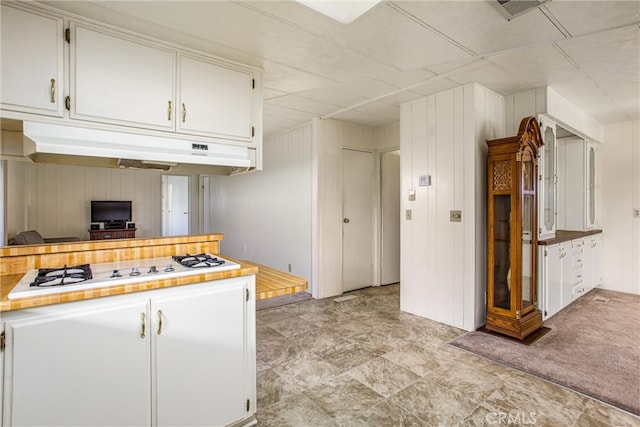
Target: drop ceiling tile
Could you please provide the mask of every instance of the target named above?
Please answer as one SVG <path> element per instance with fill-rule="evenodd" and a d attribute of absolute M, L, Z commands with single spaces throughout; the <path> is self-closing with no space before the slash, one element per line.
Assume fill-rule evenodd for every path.
<path fill-rule="evenodd" d="M 264 123 L 263 128 L 263 134 L 265 138 L 286 130 L 305 122 L 303 121 L 298 121 L 282 117 L 265 115 L 263 119 Z"/>
<path fill-rule="evenodd" d="M 471 54 L 438 33 L 427 27 L 407 14 L 386 5 L 372 10 L 348 26 L 345 37 L 346 43 L 357 50 L 368 53 L 379 61 L 387 63 L 404 70 L 426 67 L 432 64 L 437 64 L 461 61 L 470 58 Z"/>
<path fill-rule="evenodd" d="M 533 87 L 551 86 L 557 82 L 561 82 L 565 80 L 583 77 L 583 73 L 558 49 L 552 45 L 545 45 L 516 51 L 492 59 L 492 62 L 502 69 L 517 77 L 522 81 L 527 83 Z"/>
<path fill-rule="evenodd" d="M 526 45 L 534 45 L 544 42 L 557 40 L 563 37 L 561 32 L 538 10 L 532 10 L 508 22 L 489 1 L 408 1 L 396 3 L 397 7 L 401 8 L 458 43 L 477 54 L 482 54 L 510 49 Z"/>
<path fill-rule="evenodd" d="M 398 88 L 374 79 L 361 79 L 361 80 L 350 82 L 349 83 L 337 86 L 337 88 L 345 91 L 359 95 L 368 99 L 370 99 L 393 92 L 398 90 Z"/>
<path fill-rule="evenodd" d="M 331 119 L 339 120 L 343 121 L 371 127 L 375 127 L 383 125 L 393 121 L 385 118 L 376 117 L 356 110 L 349 110 L 336 115 L 331 117 Z"/>
<path fill-rule="evenodd" d="M 269 99 L 286 95 L 288 93 L 283 91 L 282 91 L 263 86 L 263 91 L 262 89 L 263 95 L 263 99 Z"/>
<path fill-rule="evenodd" d="M 317 101 L 345 108 L 367 100 L 367 98 L 350 92 L 345 91 L 342 87 L 328 86 L 327 87 L 317 88 L 296 93 L 296 95 L 309 99 L 313 99 Z"/>
<path fill-rule="evenodd" d="M 387 75 L 378 77 L 377 80 L 398 88 L 404 88 L 424 81 L 434 76 L 434 73 L 423 69 L 414 69 L 408 70 L 401 71 Z"/>
<path fill-rule="evenodd" d="M 272 104 L 269 100 L 263 104 L 263 114 L 266 116 L 272 116 L 286 118 L 298 122 L 309 120 L 317 115 L 316 114 L 284 107 Z"/>
<path fill-rule="evenodd" d="M 282 64 L 269 61 L 265 61 L 263 67 L 264 71 L 263 80 L 263 86 L 286 93 L 293 93 L 321 87 L 328 85 L 334 85 L 336 82 L 321 76 L 287 66 Z"/>
<path fill-rule="evenodd" d="M 424 95 L 419 94 L 415 92 L 409 91 L 404 91 L 384 98 L 380 100 L 386 104 L 398 106 L 422 97 L 424 97 Z"/>
<path fill-rule="evenodd" d="M 268 104 L 305 112 L 313 114 L 316 116 L 321 116 L 340 109 L 339 106 L 324 103 L 294 95 L 288 95 L 270 99 Z"/>
<path fill-rule="evenodd" d="M 439 78 L 425 84 L 415 88 L 410 91 L 424 96 L 428 96 L 440 92 L 453 88 L 458 87 L 462 85 L 462 83 L 446 78 Z"/>
<path fill-rule="evenodd" d="M 621 92 L 635 90 L 635 96 L 640 92 L 640 28 L 633 26 L 569 40 L 558 44 L 561 49 L 602 88 L 606 91 L 614 90 L 618 88 Z"/>
<path fill-rule="evenodd" d="M 399 106 L 395 105 L 391 105 L 384 102 L 374 102 L 367 104 L 363 105 L 356 108 L 357 111 L 384 119 L 399 120 Z"/>
<path fill-rule="evenodd" d="M 542 7 L 549 11 L 571 35 L 575 36 L 581 34 L 590 33 L 610 28 L 636 23 L 640 20 L 640 2 L 636 1 L 551 1 L 544 4 Z"/>

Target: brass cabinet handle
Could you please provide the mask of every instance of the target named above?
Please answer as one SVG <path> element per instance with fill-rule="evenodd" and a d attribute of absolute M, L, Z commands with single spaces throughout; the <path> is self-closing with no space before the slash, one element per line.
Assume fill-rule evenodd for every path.
<path fill-rule="evenodd" d="M 50 93 L 50 101 L 51 103 L 55 103 L 55 93 L 56 89 L 55 84 L 56 84 L 56 80 L 52 78 L 51 80 Z"/>
<path fill-rule="evenodd" d="M 183 102 L 182 104 L 182 122 L 185 123 L 186 117 L 186 106 Z"/>
<path fill-rule="evenodd" d="M 168 121 L 171 121 L 172 111 L 172 102 L 170 99 L 168 102 Z"/>
<path fill-rule="evenodd" d="M 157 311 L 158 321 L 158 327 L 157 334 L 160 335 L 162 331 L 162 311 L 160 310 Z"/>
<path fill-rule="evenodd" d="M 142 313 L 141 314 L 141 338 L 145 338 L 146 334 L 146 316 L 144 312 Z"/>

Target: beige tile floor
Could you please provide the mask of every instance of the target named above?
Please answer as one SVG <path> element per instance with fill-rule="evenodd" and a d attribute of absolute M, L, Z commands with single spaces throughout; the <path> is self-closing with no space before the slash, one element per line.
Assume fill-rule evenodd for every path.
<path fill-rule="evenodd" d="M 331 299 L 313 300 L 262 310 L 257 313 L 257 378 L 258 404 L 257 417 L 259 426 L 313 426 L 405 426 L 496 425 L 579 426 L 640 426 L 639 418 L 559 386 L 468 353 L 446 343 L 465 331 L 399 311 L 399 284 L 352 292 L 357 297 L 340 303 Z"/>

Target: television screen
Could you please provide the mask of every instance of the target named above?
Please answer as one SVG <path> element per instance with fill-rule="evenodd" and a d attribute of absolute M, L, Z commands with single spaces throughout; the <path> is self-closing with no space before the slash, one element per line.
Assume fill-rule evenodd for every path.
<path fill-rule="evenodd" d="M 124 222 L 132 220 L 132 201 L 91 201 L 91 222 Z"/>

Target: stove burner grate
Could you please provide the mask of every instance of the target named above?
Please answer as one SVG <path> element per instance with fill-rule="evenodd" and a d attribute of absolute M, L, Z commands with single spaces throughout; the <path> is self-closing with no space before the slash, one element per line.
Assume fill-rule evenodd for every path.
<path fill-rule="evenodd" d="M 38 274 L 32 283 L 29 284 L 30 287 L 62 286 L 68 284 L 76 283 L 92 279 L 92 272 L 89 264 L 83 264 L 83 265 L 68 267 L 66 266 L 57 268 L 39 269 Z"/>
<path fill-rule="evenodd" d="M 225 260 L 214 257 L 208 254 L 204 254 L 190 255 L 188 254 L 184 256 L 173 256 L 172 259 L 185 267 L 191 268 L 195 268 L 214 267 L 219 266 L 225 263 Z"/>

